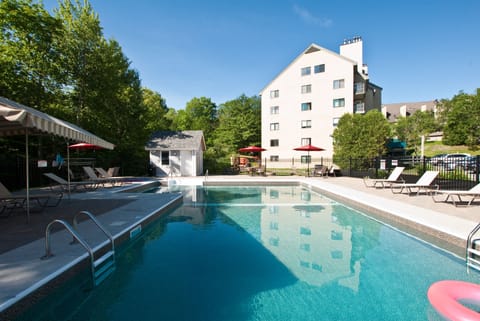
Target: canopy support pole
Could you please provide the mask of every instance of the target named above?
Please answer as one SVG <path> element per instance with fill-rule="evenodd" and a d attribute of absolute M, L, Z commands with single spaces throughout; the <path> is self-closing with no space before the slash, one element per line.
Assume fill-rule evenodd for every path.
<path fill-rule="evenodd" d="M 27 221 L 27 225 L 30 221 L 30 191 L 29 170 L 29 141 L 28 128 L 26 128 L 25 131 L 25 148 L 26 178 L 26 203 Z"/>
<path fill-rule="evenodd" d="M 67 145 L 66 143 L 67 149 L 67 172 L 68 190 L 68 199 L 70 199 L 71 195 L 71 187 L 70 168 L 70 160 L 69 143 L 67 139 Z"/>

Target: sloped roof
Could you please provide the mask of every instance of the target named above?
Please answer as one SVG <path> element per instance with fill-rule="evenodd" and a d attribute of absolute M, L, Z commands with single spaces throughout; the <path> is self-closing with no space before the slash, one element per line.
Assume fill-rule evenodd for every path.
<path fill-rule="evenodd" d="M 4 97 L 0 97 L 0 136 L 12 136 L 30 134 L 51 134 L 63 137 L 77 141 L 90 143 L 108 149 L 113 149 L 114 145 L 87 131 L 71 123 L 54 117 L 33 108 L 29 107 L 8 99 Z"/>
<path fill-rule="evenodd" d="M 341 55 L 340 54 L 330 50 L 322 47 L 316 44 L 312 43 L 286 67 L 276 76 L 260 91 L 260 95 L 269 87 L 271 83 L 275 81 L 278 78 L 292 65 L 304 55 L 320 51 L 323 51 L 344 60 L 349 62 L 353 65 L 357 65 L 357 62 L 351 59 Z"/>
<path fill-rule="evenodd" d="M 153 133 L 150 138 L 145 147 L 146 150 L 198 150 L 200 147 L 203 151 L 206 148 L 202 130 L 191 130 L 189 131 L 158 131 Z"/>
<path fill-rule="evenodd" d="M 385 104 L 383 104 L 384 111 L 389 114 L 387 118 L 389 121 L 395 121 L 402 116 L 401 111 L 402 107 L 405 107 L 405 111 L 410 114 L 412 114 L 416 111 L 421 111 L 423 106 L 425 106 L 426 110 L 429 111 L 435 110 L 437 103 L 434 99 L 430 101 L 412 102 Z"/>

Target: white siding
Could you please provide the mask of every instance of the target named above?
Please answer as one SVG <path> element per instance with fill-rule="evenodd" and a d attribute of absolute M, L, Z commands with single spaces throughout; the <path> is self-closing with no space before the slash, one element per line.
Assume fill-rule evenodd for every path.
<path fill-rule="evenodd" d="M 262 153 L 262 157 L 269 159 L 271 155 L 277 155 L 282 159 L 300 156 L 307 153 L 293 151 L 293 147 L 300 147 L 302 138 L 310 137 L 312 145 L 324 148 L 323 157 L 332 157 L 333 149 L 331 135 L 334 129 L 333 124 L 333 119 L 342 116 L 345 112 L 353 113 L 353 105 L 354 63 L 328 50 L 319 50 L 304 54 L 298 58 L 263 90 L 261 99 L 262 107 L 262 146 L 268 150 Z M 345 88 L 333 89 L 333 80 L 345 79 Z M 345 106 L 333 108 L 333 99 L 345 98 Z M 312 102 L 312 111 L 301 111 L 302 102 Z M 320 73 L 314 73 L 314 65 L 325 64 L 325 71 Z M 301 68 L 311 66 L 311 75 L 301 76 Z M 301 94 L 301 86 L 311 84 L 311 93 Z M 301 128 L 301 120 L 311 120 L 311 128 Z M 270 139 L 279 139 L 279 147 L 270 147 Z M 271 98 L 269 93 L 273 90 L 279 90 L 279 98 Z M 270 130 L 270 123 L 279 123 L 279 131 Z M 270 111 L 272 106 L 279 106 L 279 113 L 272 115 Z M 320 157 L 315 151 L 311 157 Z"/>

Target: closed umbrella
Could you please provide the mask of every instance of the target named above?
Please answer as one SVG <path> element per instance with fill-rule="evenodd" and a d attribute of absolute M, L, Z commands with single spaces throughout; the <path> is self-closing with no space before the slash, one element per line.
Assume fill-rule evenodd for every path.
<path fill-rule="evenodd" d="M 299 151 L 307 151 L 308 158 L 307 161 L 307 175 L 309 175 L 309 167 L 310 159 L 309 155 L 310 151 L 324 151 L 325 149 L 308 144 L 300 147 L 294 148 L 294 150 Z"/>

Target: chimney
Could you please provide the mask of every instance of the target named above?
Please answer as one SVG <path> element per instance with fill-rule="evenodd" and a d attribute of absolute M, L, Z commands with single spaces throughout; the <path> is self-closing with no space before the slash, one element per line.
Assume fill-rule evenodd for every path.
<path fill-rule="evenodd" d="M 340 46 L 340 55 L 350 59 L 356 61 L 359 68 L 359 70 L 367 66 L 363 64 L 363 42 L 361 37 L 357 36 L 350 39 L 345 39 Z"/>

